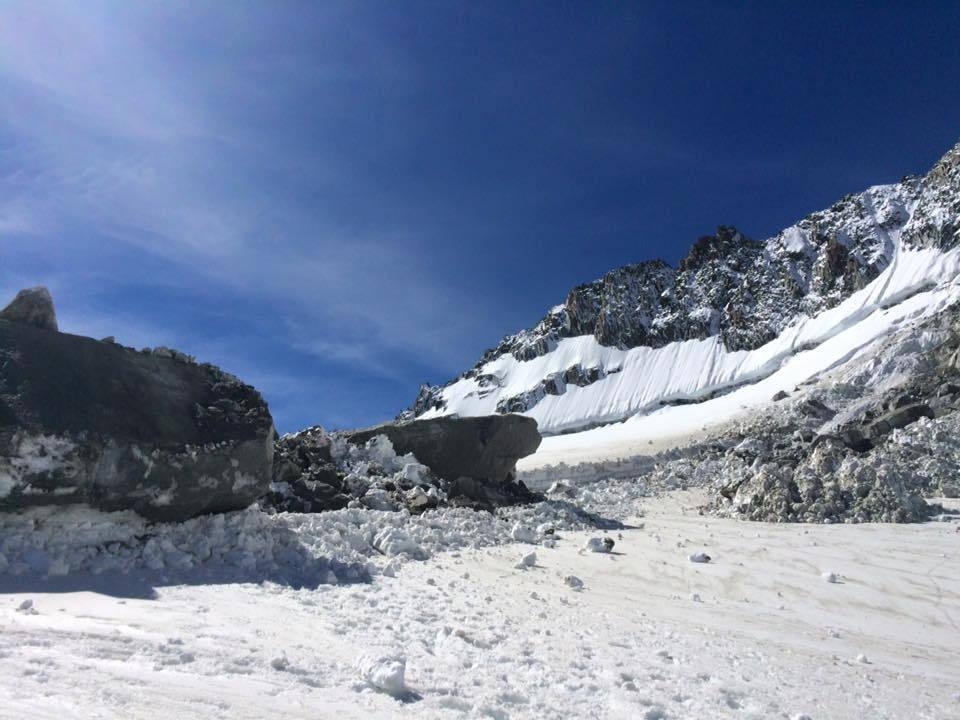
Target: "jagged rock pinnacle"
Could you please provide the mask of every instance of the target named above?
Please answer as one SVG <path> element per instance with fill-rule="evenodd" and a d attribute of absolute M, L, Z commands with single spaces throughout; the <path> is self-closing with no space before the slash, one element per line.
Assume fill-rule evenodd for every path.
<path fill-rule="evenodd" d="M 0 319 L 15 323 L 31 325 L 39 328 L 58 331 L 58 326 L 53 302 L 49 291 L 44 287 L 35 287 L 20 291 L 9 305 L 0 312 Z"/>

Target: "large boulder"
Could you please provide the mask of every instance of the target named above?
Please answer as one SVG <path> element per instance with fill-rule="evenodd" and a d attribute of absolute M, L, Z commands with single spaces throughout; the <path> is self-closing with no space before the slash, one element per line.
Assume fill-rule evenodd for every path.
<path fill-rule="evenodd" d="M 374 427 L 345 433 L 348 443 L 362 444 L 379 435 L 385 435 L 399 454 L 411 453 L 437 475 L 450 483 L 447 490 L 450 500 L 485 508 L 539 500 L 540 496 L 528 491 L 522 482 L 515 482 L 515 467 L 519 459 L 531 454 L 540 446 L 541 438 L 535 419 L 519 415 L 494 415 L 478 417 L 441 417 L 402 423 L 389 423 Z"/>
<path fill-rule="evenodd" d="M 935 416 L 933 410 L 925 403 L 915 403 L 899 406 L 872 422 L 867 429 L 868 436 L 875 441 L 895 429 L 903 428 L 924 416 L 932 420 Z"/>
<path fill-rule="evenodd" d="M 57 331 L 58 327 L 55 311 L 51 295 L 46 287 L 35 287 L 20 291 L 9 305 L 0 312 L 0 320 L 30 325 L 35 327 Z"/>
<path fill-rule="evenodd" d="M 946 402 L 937 403 L 935 396 L 930 403 L 922 402 L 896 403 L 894 408 L 874 419 L 849 424 L 838 429 L 837 435 L 847 447 L 858 452 L 866 452 L 881 443 L 886 435 L 897 429 L 901 429 L 923 418 L 934 419 L 937 414 L 931 404 L 937 405 L 941 412 L 952 412 L 953 408 Z"/>
<path fill-rule="evenodd" d="M 397 453 L 410 453 L 440 476 L 450 480 L 466 477 L 496 481 L 513 480 L 517 460 L 534 453 L 542 441 L 535 420 L 521 415 L 492 415 L 477 417 L 441 417 L 402 423 L 391 423 L 345 433 L 349 443 L 363 443 L 380 434 L 388 437 Z"/>
<path fill-rule="evenodd" d="M 176 351 L 139 351 L 26 324 L 0 320 L 0 510 L 14 511 L 33 506 L 82 503 L 107 511 L 131 509 L 152 520 L 179 520 L 205 513 L 246 508 L 267 490 L 270 483 L 275 432 L 269 410 L 258 392 L 211 365 L 198 364 Z"/>

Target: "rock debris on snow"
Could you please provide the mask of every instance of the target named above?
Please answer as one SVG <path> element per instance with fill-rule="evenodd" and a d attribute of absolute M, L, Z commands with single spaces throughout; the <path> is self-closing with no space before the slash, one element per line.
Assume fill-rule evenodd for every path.
<path fill-rule="evenodd" d="M 570 588 L 576 590 L 581 590 L 584 586 L 583 581 L 579 578 L 573 575 L 568 575 L 564 577 L 564 582 L 566 586 Z"/>

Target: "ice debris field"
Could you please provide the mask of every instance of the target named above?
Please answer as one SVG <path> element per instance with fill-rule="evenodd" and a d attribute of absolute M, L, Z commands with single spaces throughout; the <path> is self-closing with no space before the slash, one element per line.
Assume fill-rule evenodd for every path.
<path fill-rule="evenodd" d="M 605 518 L 608 530 L 584 527 L 562 499 L 497 515 L 442 509 L 419 516 L 351 509 L 316 515 L 237 513 L 179 524 L 147 526 L 135 516 L 57 515 L 5 517 L 0 541 L 6 570 L 0 577 L 0 718 L 155 717 L 290 718 L 345 717 L 936 718 L 960 717 L 960 677 L 955 645 L 960 577 L 956 571 L 958 524 L 801 526 L 748 523 L 700 515 L 703 491 L 668 490 L 654 495 L 630 482 L 559 488 L 555 495 L 597 508 L 619 498 L 622 516 Z"/>

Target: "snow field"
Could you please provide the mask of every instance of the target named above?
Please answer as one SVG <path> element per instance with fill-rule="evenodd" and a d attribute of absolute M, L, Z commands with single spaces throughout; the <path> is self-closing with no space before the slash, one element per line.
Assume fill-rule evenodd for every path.
<path fill-rule="evenodd" d="M 955 570 L 958 524 L 801 526 L 748 523 L 700 516 L 694 508 L 705 499 L 700 491 L 674 493 L 645 502 L 645 528 L 614 531 L 616 554 L 583 552 L 584 544 L 598 532 L 556 532 L 555 548 L 538 545 L 535 565 L 515 568 L 529 544 L 453 550 L 397 567 L 395 577 L 378 576 L 371 583 L 295 589 L 275 582 L 157 586 L 155 597 L 43 592 L 42 585 L 0 595 L 0 717 L 194 717 L 653 718 L 945 718 L 958 716 L 955 638 L 960 580 Z M 687 555 L 705 550 L 711 563 L 691 564 Z M 826 571 L 843 577 L 843 583 L 823 582 Z M 568 575 L 581 579 L 580 590 L 566 586 Z M 34 614 L 17 609 L 28 599 Z"/>

